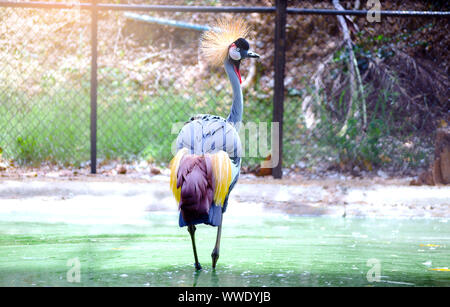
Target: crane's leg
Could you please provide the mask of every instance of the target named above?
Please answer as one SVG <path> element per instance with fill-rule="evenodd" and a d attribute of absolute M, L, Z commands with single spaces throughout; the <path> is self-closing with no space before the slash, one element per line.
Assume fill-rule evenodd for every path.
<path fill-rule="evenodd" d="M 194 255 L 195 261 L 195 269 L 197 270 L 201 270 L 202 268 L 198 260 L 196 248 L 195 239 L 195 233 L 196 229 L 195 225 L 188 225 L 188 231 L 190 235 L 192 243 Z"/>
<path fill-rule="evenodd" d="M 219 225 L 218 228 L 215 246 L 213 250 L 211 255 L 212 259 L 212 268 L 215 269 L 217 261 L 218 261 L 219 255 L 220 244 L 222 225 L 222 218 L 224 217 L 221 217 L 221 220 Z"/>

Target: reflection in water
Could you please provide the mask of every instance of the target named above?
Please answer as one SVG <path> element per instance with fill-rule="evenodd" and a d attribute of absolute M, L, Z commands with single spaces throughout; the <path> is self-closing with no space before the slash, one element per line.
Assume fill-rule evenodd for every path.
<path fill-rule="evenodd" d="M 214 287 L 218 287 L 219 285 L 219 278 L 218 274 L 217 274 L 215 269 L 213 269 L 211 273 L 211 286 Z"/>
<path fill-rule="evenodd" d="M 202 284 L 206 283 L 207 286 L 214 287 L 218 287 L 222 285 L 220 285 L 220 281 L 219 274 L 214 269 L 210 270 L 207 270 L 204 269 L 196 271 L 193 274 L 193 287 L 201 286 L 205 286 Z M 199 279 L 201 282 L 200 286 L 199 284 Z M 203 275 L 203 278 L 200 278 L 201 275 Z M 209 274 L 209 278 L 208 277 Z"/>
<path fill-rule="evenodd" d="M 196 270 L 194 273 L 194 278 L 193 287 L 196 287 L 198 282 L 198 280 L 201 274 L 202 274 L 202 270 Z"/>

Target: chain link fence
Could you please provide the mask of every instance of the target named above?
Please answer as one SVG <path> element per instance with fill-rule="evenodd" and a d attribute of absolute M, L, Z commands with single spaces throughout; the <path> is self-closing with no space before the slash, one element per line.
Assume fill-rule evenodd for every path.
<path fill-rule="evenodd" d="M 201 32 L 167 27 L 136 21 L 125 17 L 123 12 L 113 11 L 100 11 L 98 26 L 98 71 L 97 158 L 99 162 L 111 160 L 133 161 L 143 159 L 165 164 L 172 158 L 171 146 L 181 125 L 195 114 L 204 113 L 214 114 L 226 117 L 230 111 L 232 94 L 228 79 L 223 68 L 211 68 L 202 63 L 198 49 Z M 29 164 L 54 163 L 63 166 L 84 166 L 90 163 L 90 47 L 91 19 L 89 10 L 63 9 L 0 8 L 1 23 L 0 34 L 0 145 L 5 159 L 12 159 L 19 164 Z M 245 121 L 259 121 L 270 122 L 272 115 L 272 95 L 256 95 L 253 89 L 244 89 L 245 109 Z M 243 76 L 249 73 L 250 63 L 245 62 L 241 68 Z M 183 19 L 189 20 L 189 16 L 183 15 Z"/>
<path fill-rule="evenodd" d="M 98 10 L 97 161 L 120 160 L 124 162 L 146 160 L 165 165 L 172 157 L 172 145 L 181 124 L 195 114 L 206 113 L 227 117 L 231 106 L 231 88 L 223 68 L 212 68 L 204 64 L 199 53 L 199 39 L 202 32 L 148 23 L 127 18 L 123 10 Z M 25 165 L 46 163 L 64 166 L 85 166 L 90 164 L 91 10 L 79 8 L 63 9 L 8 7 L 0 7 L 0 151 L 3 158 Z M 331 126 L 342 123 L 348 109 L 341 91 L 347 91 L 345 50 L 336 46 L 341 37 L 335 15 L 288 15 L 287 44 L 286 56 L 289 62 L 285 87 L 283 142 L 283 166 L 294 167 L 303 159 L 312 159 L 315 155 L 332 157 L 355 148 L 358 138 L 350 138 L 353 143 L 335 144 L 335 149 L 326 146 L 315 149 L 305 115 L 310 111 L 304 99 L 310 97 L 312 111 L 322 107 L 330 117 L 326 120 Z M 367 46 L 380 53 L 379 59 L 406 75 L 387 76 L 393 80 L 406 80 L 402 87 L 392 88 L 391 95 L 404 89 L 419 90 L 414 97 L 405 96 L 398 104 L 389 96 L 383 102 L 387 107 L 401 109 L 405 107 L 418 109 L 413 114 L 428 114 L 417 99 L 430 88 L 435 93 L 444 93 L 441 97 L 433 98 L 435 110 L 445 108 L 448 79 L 434 72 L 431 66 L 414 64 L 405 54 L 409 44 L 426 43 L 425 37 L 435 23 L 420 18 L 413 32 L 394 34 L 367 33 L 367 40 L 356 40 L 355 49 L 364 81 L 379 78 L 382 66 L 373 66 L 369 54 L 365 54 Z M 261 18 L 245 13 L 241 14 L 258 27 L 250 39 L 251 47 L 257 52 L 265 51 L 259 61 L 244 61 L 240 68 L 244 79 L 244 123 L 271 123 L 273 118 L 273 38 L 275 19 L 273 12 Z M 209 25 L 219 16 L 230 13 L 159 12 L 155 13 L 134 11 L 140 14 Z M 410 73 L 405 70 L 410 62 L 424 71 L 420 76 L 428 76 L 423 89 L 406 82 Z M 242 165 L 249 167 L 258 164 L 266 156 L 248 157 L 248 136 L 254 131 L 244 130 L 243 144 L 247 149 Z M 405 45 L 399 56 L 391 59 L 381 43 L 392 43 L 403 39 Z M 315 92 L 314 82 L 335 90 L 337 78 L 343 78 L 345 86 L 333 92 Z M 378 114 L 382 106 L 374 98 L 367 106 L 369 114 Z M 320 67 L 321 62 L 325 68 L 320 77 L 309 66 Z M 329 103 L 313 104 L 314 97 L 329 99 Z M 401 148 L 401 144 L 389 142 L 393 152 Z M 318 130 L 324 133 L 318 137 L 323 139 L 334 129 Z M 301 42 L 303 49 L 291 47 Z M 330 142 L 345 142 L 334 137 Z M 368 88 L 376 97 L 378 90 Z M 369 154 L 376 148 L 368 145 Z M 383 154 L 377 153 L 377 159 L 383 159 Z M 262 34 L 271 39 L 261 40 Z M 310 74 L 311 80 L 301 79 Z M 426 122 L 419 116 L 417 121 Z"/>
<path fill-rule="evenodd" d="M 40 163 L 48 161 L 64 164 L 79 163 L 89 159 L 89 72 L 90 68 L 89 35 L 89 15 L 79 10 L 44 10 L 24 8 L 2 8 L 0 10 L 0 144 L 4 158 L 11 159 L 20 164 Z"/>

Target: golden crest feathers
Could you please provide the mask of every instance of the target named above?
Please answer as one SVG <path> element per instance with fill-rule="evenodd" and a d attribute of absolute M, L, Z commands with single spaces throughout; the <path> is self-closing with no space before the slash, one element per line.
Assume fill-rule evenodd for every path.
<path fill-rule="evenodd" d="M 226 58 L 228 53 L 229 46 L 239 38 L 246 38 L 249 32 L 249 27 L 246 21 L 240 17 L 234 17 L 232 18 L 222 18 L 217 20 L 215 25 L 208 31 L 204 32 L 201 38 L 201 45 L 200 47 L 203 58 L 210 64 L 214 66 L 218 66 L 222 65 Z"/>

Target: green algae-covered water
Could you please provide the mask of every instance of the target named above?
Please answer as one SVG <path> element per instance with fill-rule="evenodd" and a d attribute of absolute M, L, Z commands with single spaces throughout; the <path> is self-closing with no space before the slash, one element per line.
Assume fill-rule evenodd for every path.
<path fill-rule="evenodd" d="M 70 220 L 63 222 L 38 217 L 33 219 L 11 211 L 0 216 L 0 286 L 257 286 L 450 286 L 450 225 L 446 219 L 387 219 L 289 216 L 281 214 L 225 215 L 220 257 L 216 271 L 212 271 L 210 255 L 215 241 L 216 229 L 205 225 L 198 226 L 196 234 L 199 258 L 204 270 L 198 272 L 194 271 L 190 238 L 186 229 L 177 227 L 177 212 L 146 212 L 138 224 L 132 221 L 110 222 L 100 219 L 84 222 Z"/>

